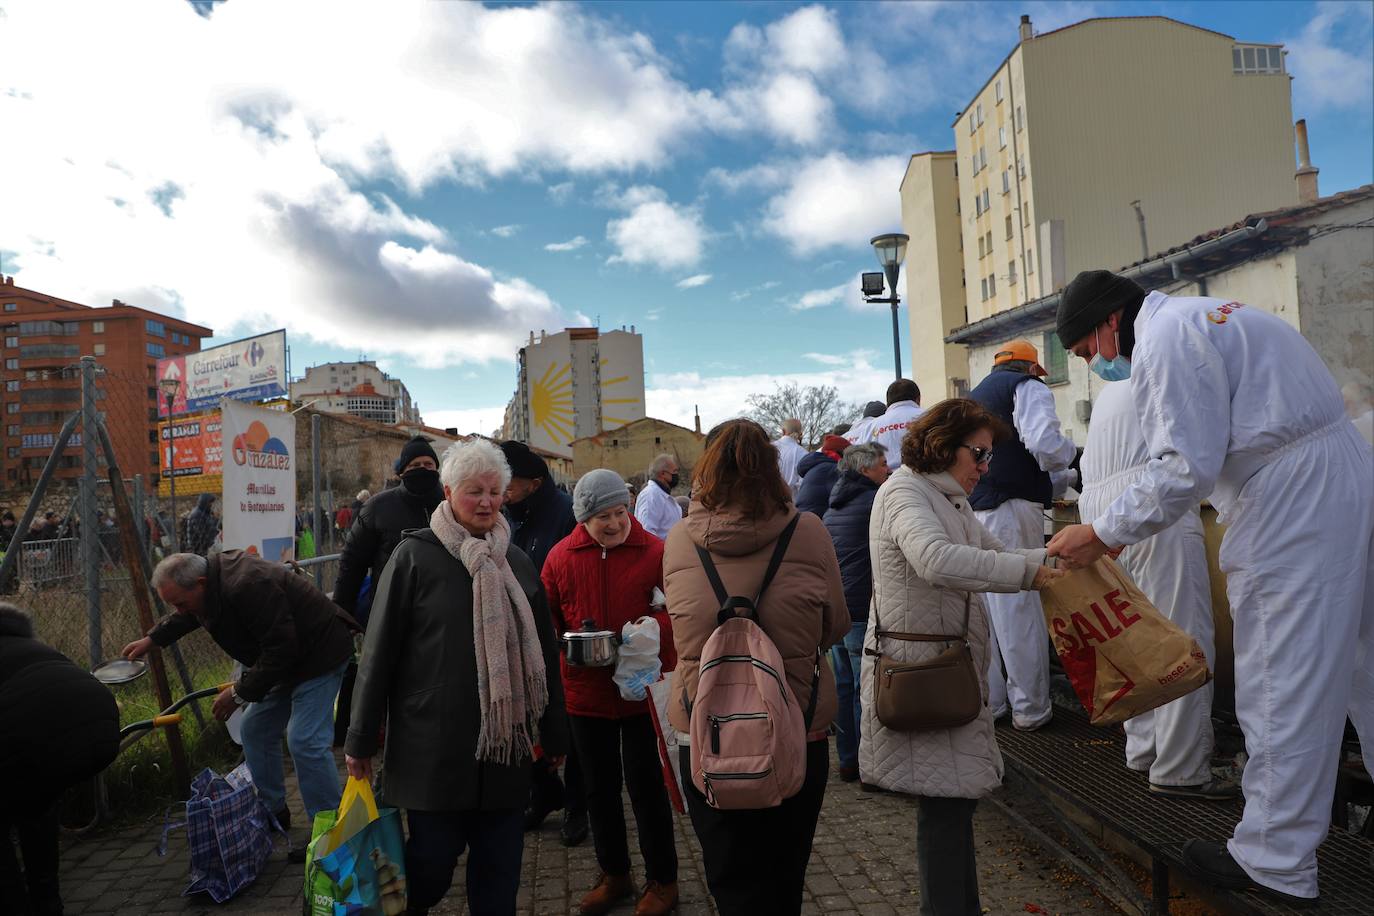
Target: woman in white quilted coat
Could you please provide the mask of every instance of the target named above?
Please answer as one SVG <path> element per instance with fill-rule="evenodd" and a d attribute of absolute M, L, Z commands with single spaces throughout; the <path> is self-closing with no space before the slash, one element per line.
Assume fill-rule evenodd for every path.
<path fill-rule="evenodd" d="M 918 796 L 917 843 L 922 915 L 957 916 L 980 913 L 972 824 L 976 800 L 1000 786 L 1003 767 L 987 702 L 988 619 L 979 593 L 1036 589 L 1064 572 L 1048 567 L 1045 549 L 1006 550 L 976 519 L 967 498 L 992 459 L 994 440 L 1008 434 L 1003 424 L 974 400 L 952 399 L 938 403 L 909 426 L 901 447 L 902 465 L 879 490 L 870 519 L 870 542 L 873 571 L 873 600 L 864 647 L 903 661 L 922 661 L 947 648 L 947 644 L 878 638 L 877 630 L 957 636 L 961 629 L 966 602 L 970 602 L 968 633 L 975 669 L 981 676 L 984 708 L 976 720 L 956 728 L 911 732 L 890 730 L 877 719 L 873 702 L 875 658 L 866 653 L 863 660 L 860 771 L 864 783 Z"/>

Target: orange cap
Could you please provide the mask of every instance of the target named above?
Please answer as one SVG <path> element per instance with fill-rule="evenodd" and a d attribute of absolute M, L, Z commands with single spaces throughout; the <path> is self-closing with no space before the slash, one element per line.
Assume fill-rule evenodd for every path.
<path fill-rule="evenodd" d="M 1046 370 L 1038 363 L 1038 349 L 1026 339 L 1017 339 L 1004 344 L 994 355 L 994 365 L 998 365 L 1012 361 L 1023 361 L 1031 363 L 1031 374 L 1040 377 L 1047 375 Z"/>

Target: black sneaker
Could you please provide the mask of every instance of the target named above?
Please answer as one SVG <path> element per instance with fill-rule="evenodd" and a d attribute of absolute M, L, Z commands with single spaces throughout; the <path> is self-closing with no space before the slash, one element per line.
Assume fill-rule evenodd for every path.
<path fill-rule="evenodd" d="M 1236 798 L 1241 794 L 1238 785 L 1213 779 L 1198 785 L 1187 785 L 1179 786 L 1150 783 L 1147 789 L 1151 794 L 1164 797 L 1213 801 L 1223 801 Z"/>
<path fill-rule="evenodd" d="M 566 847 L 575 847 L 585 841 L 589 833 L 589 825 L 587 813 L 583 811 L 570 811 L 565 809 L 560 831 L 560 841 Z"/>
<path fill-rule="evenodd" d="M 1182 858 L 1188 873 L 1214 886 L 1234 890 L 1257 890 L 1272 898 L 1286 903 L 1293 908 L 1304 909 L 1319 907 L 1319 898 L 1303 898 L 1287 894 L 1259 884 L 1234 860 L 1225 844 L 1197 839 L 1189 839 L 1182 848 Z"/>

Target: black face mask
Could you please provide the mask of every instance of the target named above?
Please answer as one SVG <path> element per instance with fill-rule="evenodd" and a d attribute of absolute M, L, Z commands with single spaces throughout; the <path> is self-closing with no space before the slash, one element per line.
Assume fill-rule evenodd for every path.
<path fill-rule="evenodd" d="M 671 477 L 668 486 L 670 490 L 676 488 L 679 484 L 680 480 L 680 476 L 678 473 L 674 473 Z"/>
<path fill-rule="evenodd" d="M 425 468 L 415 468 L 402 475 L 401 481 L 406 490 L 412 494 L 420 496 L 428 495 L 434 492 L 439 483 L 439 474 L 437 470 Z"/>

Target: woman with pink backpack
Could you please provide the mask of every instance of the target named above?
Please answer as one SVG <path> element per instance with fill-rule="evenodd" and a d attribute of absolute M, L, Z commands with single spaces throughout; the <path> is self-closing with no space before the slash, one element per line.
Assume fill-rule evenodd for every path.
<path fill-rule="evenodd" d="M 838 707 L 833 672 L 821 656 L 850 630 L 849 616 L 833 544 L 818 516 L 797 511 L 779 470 L 777 454 L 760 425 L 740 418 L 720 424 L 707 435 L 705 453 L 695 466 L 692 503 L 687 517 L 667 536 L 663 577 L 678 659 L 668 710 L 670 723 L 691 741 L 682 752 L 683 794 L 702 849 L 707 884 L 721 915 L 800 912 L 804 878 L 829 770 L 828 732 Z"/>

